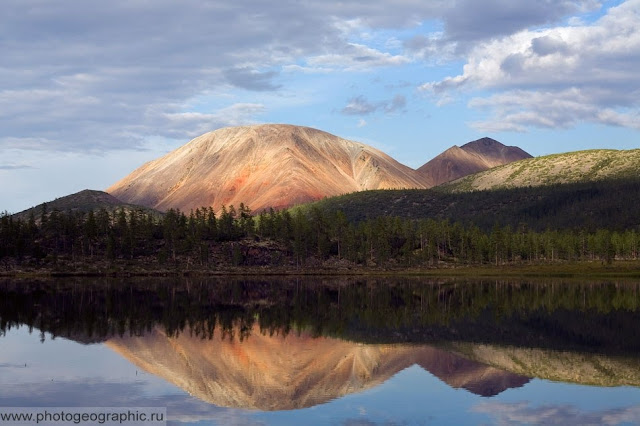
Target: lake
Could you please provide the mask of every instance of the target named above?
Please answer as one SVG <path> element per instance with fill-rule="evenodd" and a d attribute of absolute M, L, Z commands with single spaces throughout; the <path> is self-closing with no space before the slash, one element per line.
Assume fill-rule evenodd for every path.
<path fill-rule="evenodd" d="M 0 280 L 0 407 L 166 407 L 168 424 L 185 425 L 226 424 L 297 425 L 547 424 L 640 424 L 640 281 L 478 280 L 407 278 L 254 278 L 205 278 Z"/>

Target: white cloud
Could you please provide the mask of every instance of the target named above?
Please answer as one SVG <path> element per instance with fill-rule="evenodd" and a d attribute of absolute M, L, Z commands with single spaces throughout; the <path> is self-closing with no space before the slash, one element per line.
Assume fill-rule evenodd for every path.
<path fill-rule="evenodd" d="M 474 0 L 457 0 L 452 3 L 452 7 L 445 10 L 444 17 L 446 39 L 457 43 L 464 48 L 481 40 L 487 40 L 504 35 L 516 33 L 520 30 L 534 26 L 546 25 L 561 20 L 563 17 L 598 9 L 602 6 L 599 1 L 591 0 L 576 1 L 572 0 L 550 0 L 524 1 L 498 0 L 485 0 L 481 2 Z"/>
<path fill-rule="evenodd" d="M 169 0 L 146 2 L 115 0 L 100 3 L 77 0 L 46 2 L 4 0 L 0 17 L 1 62 L 0 67 L 0 148 L 14 145 L 16 138 L 40 142 L 40 149 L 74 151 L 123 149 L 142 144 L 148 136 L 175 137 L 175 130 L 161 124 L 165 117 L 196 112 L 180 108 L 186 101 L 215 88 L 254 92 L 286 91 L 290 80 L 298 73 L 364 72 L 383 67 L 400 67 L 425 59 L 430 65 L 454 58 L 462 52 L 473 52 L 464 75 L 425 86 L 437 91 L 469 84 L 491 88 L 493 78 L 498 78 L 504 58 L 497 57 L 491 40 L 534 26 L 560 22 L 573 14 L 600 7 L 595 0 L 486 0 L 429 1 L 399 0 L 391 5 L 385 0 L 359 0 L 340 2 L 283 0 L 262 5 L 250 0 L 223 1 L 193 0 L 186 3 Z M 505 65 L 513 82 L 518 81 L 518 70 L 549 72 L 542 59 L 556 58 L 552 43 L 538 42 L 537 52 L 548 52 L 538 59 L 518 50 Z M 426 21 L 440 22 L 443 31 L 403 41 L 405 29 L 415 30 Z M 618 16 L 627 31 L 638 23 L 631 16 Z M 210 118 L 184 115 L 183 122 L 205 123 Z M 604 57 L 602 68 L 610 78 L 615 65 Z M 561 37 L 568 47 L 566 57 L 575 56 L 571 37 Z M 620 52 L 622 48 L 611 39 L 604 52 Z M 628 65 L 624 61 L 614 64 L 628 74 L 635 64 Z M 628 41 L 620 29 L 620 42 Z M 486 67 L 487 77 L 477 77 Z M 576 34 L 583 27 L 572 27 Z"/>
<path fill-rule="evenodd" d="M 311 67 L 294 64 L 292 65 L 286 65 L 281 68 L 283 72 L 293 73 L 298 72 L 306 74 L 326 74 L 334 72 L 333 68 L 323 67 Z"/>
<path fill-rule="evenodd" d="M 578 17 L 571 17 L 567 22 L 568 25 L 571 26 L 584 26 L 585 24 L 584 20 L 582 18 Z"/>
<path fill-rule="evenodd" d="M 11 163 L 0 164 L 0 171 L 5 170 L 14 170 L 29 169 L 33 168 L 32 166 L 25 164 L 17 164 L 10 162 Z"/>
<path fill-rule="evenodd" d="M 389 100 L 385 100 L 373 103 L 367 100 L 363 95 L 359 95 L 350 99 L 345 107 L 341 111 L 342 114 L 349 115 L 366 115 L 374 113 L 381 110 L 388 114 L 396 113 L 396 112 L 405 110 L 406 104 L 406 97 L 402 95 L 397 95 Z"/>
<path fill-rule="evenodd" d="M 193 112 L 179 113 L 168 113 L 163 115 L 166 119 L 164 133 L 173 134 L 177 137 L 184 136 L 191 137 L 195 137 L 214 129 L 223 127 L 244 125 L 256 123 L 255 117 L 267 111 L 263 104 L 245 103 L 238 103 L 211 113 L 197 113 Z"/>
<path fill-rule="evenodd" d="M 351 43 L 340 53 L 333 53 L 310 57 L 306 63 L 312 67 L 319 67 L 322 69 L 330 68 L 330 69 L 346 71 L 367 71 L 373 68 L 388 66 L 397 66 L 409 63 L 411 60 L 407 57 L 400 55 L 394 55 L 371 48 L 361 44 Z"/>
<path fill-rule="evenodd" d="M 512 131 L 526 131 L 528 127 L 549 128 L 570 128 L 581 122 L 599 123 L 615 126 L 628 127 L 640 130 L 640 124 L 638 111 L 617 111 L 613 109 L 600 106 L 597 94 L 584 89 L 573 88 L 560 91 L 531 91 L 515 90 L 485 98 L 474 98 L 469 103 L 470 107 L 486 109 L 492 112 L 492 116 L 489 120 L 472 123 L 472 127 L 485 132 Z"/>
<path fill-rule="evenodd" d="M 335 4 L 317 0 L 302 4 L 292 0 L 260 6 L 250 0 L 240 0 L 233 2 L 194 0 L 186 4 L 165 0 L 150 2 L 113 1 L 93 4 L 78 0 L 64 0 L 52 3 L 5 0 L 0 18 L 0 38 L 3 42 L 3 54 L 0 69 L 0 148 L 14 145 L 16 138 L 41 142 L 38 149 L 87 151 L 129 148 L 140 144 L 150 135 L 174 138 L 175 130 L 161 124 L 163 119 L 193 112 L 179 108 L 187 101 L 213 88 L 259 92 L 285 90 L 280 73 L 311 72 L 323 73 L 336 70 L 358 71 L 405 63 L 407 58 L 348 41 L 349 34 L 360 29 L 408 25 L 421 15 L 433 13 L 433 7 L 417 5 L 412 1 L 401 2 L 390 11 L 385 2 L 354 2 Z M 210 118 L 184 115 L 182 121 L 206 122 Z"/>
<path fill-rule="evenodd" d="M 257 70 L 246 67 L 235 67 L 224 71 L 225 78 L 234 86 L 248 90 L 255 91 L 273 91 L 278 89 L 283 86 L 276 84 L 274 84 L 272 80 L 276 77 L 278 73 L 274 71 L 261 72 Z"/>
<path fill-rule="evenodd" d="M 350 99 L 345 107 L 340 111 L 346 115 L 366 115 L 370 114 L 374 112 L 380 108 L 381 104 L 377 103 L 372 103 L 367 100 L 364 96 L 360 95 Z"/>
<path fill-rule="evenodd" d="M 637 77 L 637 70 L 640 65 L 640 0 L 630 0 L 611 10 L 593 25 L 558 27 L 531 31 L 527 30 L 478 45 L 470 52 L 462 74 L 423 84 L 419 89 L 440 96 L 448 97 L 458 91 L 488 90 L 500 92 L 485 98 L 474 98 L 468 103 L 472 107 L 488 108 L 494 115 L 487 121 L 475 123 L 474 127 L 485 130 L 524 130 L 529 127 L 569 127 L 583 121 L 638 128 L 637 119 L 640 102 L 640 81 Z"/>

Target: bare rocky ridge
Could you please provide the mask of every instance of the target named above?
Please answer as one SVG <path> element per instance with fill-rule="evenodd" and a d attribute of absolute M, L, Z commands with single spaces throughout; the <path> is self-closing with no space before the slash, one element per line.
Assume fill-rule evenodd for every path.
<path fill-rule="evenodd" d="M 177 337 L 169 337 L 157 328 L 143 336 L 127 336 L 114 338 L 105 343 L 112 349 L 147 372 L 163 378 L 202 400 L 220 406 L 267 410 L 294 409 L 313 406 L 352 393 L 372 388 L 384 382 L 400 371 L 416 364 L 427 370 L 454 388 L 463 388 L 483 396 L 493 396 L 509 388 L 522 386 L 530 380 L 526 377 L 499 370 L 431 346 L 403 345 L 378 345 L 362 344 L 324 337 L 314 338 L 308 333 L 291 333 L 287 336 L 262 334 L 256 325 L 248 338 L 241 342 L 237 334 L 232 341 L 228 336 L 223 339 L 218 328 L 211 340 L 184 333 Z"/>
<path fill-rule="evenodd" d="M 429 186 L 434 186 L 498 166 L 531 157 L 528 153 L 517 147 L 505 145 L 491 138 L 483 138 L 468 143 L 460 147 L 454 146 L 445 151 L 422 166 L 417 170 L 423 177 Z"/>
<path fill-rule="evenodd" d="M 382 152 L 365 144 L 347 140 L 316 129 L 289 125 L 272 124 L 219 129 L 196 138 L 180 148 L 156 160 L 147 163 L 106 190 L 124 202 L 139 204 L 162 210 L 177 208 L 186 211 L 204 206 L 211 206 L 217 211 L 224 205 L 246 204 L 255 212 L 271 207 L 281 208 L 330 196 L 371 189 L 428 188 L 423 178 L 414 170 L 401 164 Z"/>

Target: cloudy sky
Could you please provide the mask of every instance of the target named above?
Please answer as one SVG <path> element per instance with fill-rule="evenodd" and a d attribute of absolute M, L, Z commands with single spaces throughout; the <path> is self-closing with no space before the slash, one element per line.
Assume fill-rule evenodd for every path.
<path fill-rule="evenodd" d="M 640 143 L 640 0 L 614 1 L 580 0 L 357 0 L 338 2 L 319 0 L 285 0 L 274 2 L 251 0 L 102 0 L 2 0 L 0 19 L 0 209 L 14 212 L 85 188 L 104 189 L 142 164 L 182 145 L 195 136 L 220 127 L 254 123 L 278 122 L 310 126 L 373 145 L 413 168 L 419 166 L 448 147 L 486 136 L 520 147 L 534 155 L 593 148 L 638 148 Z"/>

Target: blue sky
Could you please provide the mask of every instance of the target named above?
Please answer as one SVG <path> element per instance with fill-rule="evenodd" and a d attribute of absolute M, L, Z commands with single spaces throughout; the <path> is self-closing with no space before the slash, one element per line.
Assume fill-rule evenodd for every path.
<path fill-rule="evenodd" d="M 518 146 L 535 155 L 594 148 L 639 148 L 640 110 L 640 0 L 614 1 L 580 0 L 437 0 L 355 1 L 287 0 L 281 2 L 185 0 L 113 0 L 107 3 L 82 0 L 3 0 L 0 26 L 0 210 L 16 211 L 87 188 L 103 190 L 138 166 L 186 143 L 189 139 L 219 127 L 272 122 L 305 125 L 373 145 L 410 167 L 418 167 L 445 149 L 485 136 Z"/>

